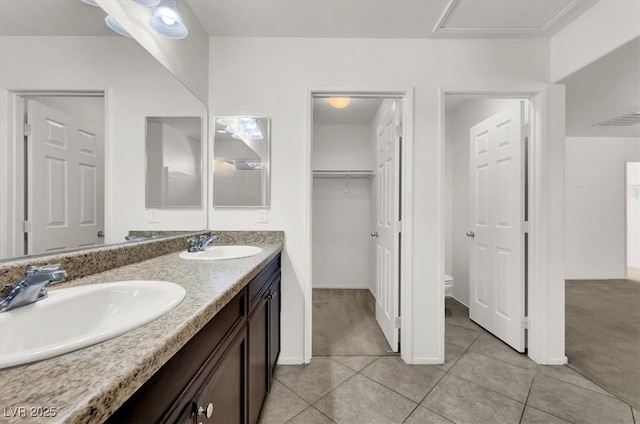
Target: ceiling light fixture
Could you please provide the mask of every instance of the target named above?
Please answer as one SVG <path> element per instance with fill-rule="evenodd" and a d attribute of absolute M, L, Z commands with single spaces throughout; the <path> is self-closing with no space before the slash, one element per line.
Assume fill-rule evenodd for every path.
<path fill-rule="evenodd" d="M 118 34 L 129 38 L 133 38 L 130 33 L 115 20 L 116 19 L 109 15 L 105 17 L 105 22 L 108 27 Z"/>
<path fill-rule="evenodd" d="M 333 107 L 337 109 L 341 109 L 345 108 L 350 104 L 351 100 L 349 97 L 333 97 L 329 98 L 329 104 Z"/>
<path fill-rule="evenodd" d="M 97 0 L 80 0 L 84 3 L 93 6 L 99 7 L 99 6 L 96 1 Z"/>
<path fill-rule="evenodd" d="M 152 17 L 149 22 L 151 27 L 159 33 L 169 38 L 176 39 L 183 39 L 188 35 L 188 31 L 185 25 L 183 24 L 181 16 L 177 8 L 176 0 L 162 0 L 155 9 Z"/>
<path fill-rule="evenodd" d="M 155 7 L 159 5 L 161 1 L 162 0 L 133 0 L 134 2 L 143 6 L 150 7 Z"/>

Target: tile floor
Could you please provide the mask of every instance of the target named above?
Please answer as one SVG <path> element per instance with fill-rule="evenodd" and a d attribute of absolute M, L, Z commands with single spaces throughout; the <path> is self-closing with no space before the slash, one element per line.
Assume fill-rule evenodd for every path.
<path fill-rule="evenodd" d="M 446 363 L 441 365 L 406 365 L 396 356 L 317 356 L 309 365 L 277 367 L 273 389 L 266 402 L 260 423 L 322 424 L 326 423 L 365 424 L 388 423 L 427 424 L 464 423 L 495 424 L 506 423 L 541 424 L 566 423 L 621 424 L 640 424 L 640 411 L 634 409 L 567 367 L 563 366 L 538 366 L 525 356 L 519 354 L 470 321 L 465 307 L 454 302 L 447 302 L 452 314 L 446 318 Z"/>

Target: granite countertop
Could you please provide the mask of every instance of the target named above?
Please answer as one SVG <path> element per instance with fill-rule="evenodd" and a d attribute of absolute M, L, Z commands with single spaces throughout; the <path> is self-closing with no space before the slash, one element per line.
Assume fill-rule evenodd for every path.
<path fill-rule="evenodd" d="M 243 288 L 272 259 L 282 250 L 282 242 L 267 241 L 245 244 L 263 247 L 263 252 L 251 257 L 218 261 L 191 261 L 178 258 L 180 251 L 57 285 L 50 290 L 96 283 L 127 280 L 164 280 L 179 284 L 186 289 L 186 297 L 177 307 L 158 319 L 116 338 L 54 358 L 26 365 L 0 370 L 0 422 L 43 422 L 96 423 L 104 421 L 120 406 Z M 55 417 L 39 417 L 48 411 L 55 407 Z M 58 325 L 66 325 L 63 317 Z"/>

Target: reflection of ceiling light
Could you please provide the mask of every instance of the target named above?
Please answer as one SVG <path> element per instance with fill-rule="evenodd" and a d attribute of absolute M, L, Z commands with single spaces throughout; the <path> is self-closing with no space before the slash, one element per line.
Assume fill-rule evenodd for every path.
<path fill-rule="evenodd" d="M 97 0 L 80 0 L 83 2 L 92 6 L 99 6 L 96 1 Z"/>
<path fill-rule="evenodd" d="M 154 7 L 158 5 L 161 1 L 162 0 L 133 0 L 134 2 L 139 4 L 143 6 L 150 7 Z"/>
<path fill-rule="evenodd" d="M 226 134 L 226 131 L 224 130 L 218 130 L 215 132 L 222 134 Z"/>
<path fill-rule="evenodd" d="M 329 104 L 333 107 L 337 109 L 342 109 L 346 107 L 350 104 L 351 100 L 350 98 L 346 97 L 332 97 L 330 98 L 329 99 Z"/>
<path fill-rule="evenodd" d="M 129 32 L 124 29 L 112 16 L 108 15 L 105 19 L 105 22 L 108 27 L 120 35 L 127 37 L 132 38 L 132 37 Z"/>
<path fill-rule="evenodd" d="M 159 5 L 155 8 L 154 13 L 149 22 L 151 27 L 161 34 L 169 38 L 178 39 L 184 38 L 188 35 L 188 31 L 185 25 L 183 24 L 181 16 L 177 8 L 176 0 L 162 0 Z"/>
<path fill-rule="evenodd" d="M 230 117 L 228 118 L 218 118 L 215 122 L 219 125 L 224 126 L 224 130 L 215 130 L 219 133 L 229 133 L 233 139 L 241 139 L 246 141 L 253 140 L 263 140 L 264 138 L 256 118 L 236 118 Z"/>

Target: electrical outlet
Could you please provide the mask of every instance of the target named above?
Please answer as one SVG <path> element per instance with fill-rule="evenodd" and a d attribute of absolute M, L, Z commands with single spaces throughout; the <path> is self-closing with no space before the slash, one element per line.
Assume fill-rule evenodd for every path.
<path fill-rule="evenodd" d="M 268 223 L 268 213 L 267 209 L 259 209 L 257 215 L 257 223 L 263 223 L 261 224 Z"/>
<path fill-rule="evenodd" d="M 148 211 L 147 209 L 148 217 L 148 222 L 151 223 L 159 223 L 158 210 L 156 209 L 149 209 Z"/>

